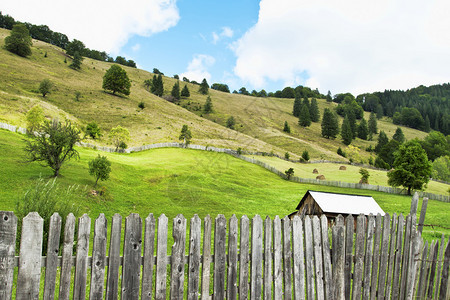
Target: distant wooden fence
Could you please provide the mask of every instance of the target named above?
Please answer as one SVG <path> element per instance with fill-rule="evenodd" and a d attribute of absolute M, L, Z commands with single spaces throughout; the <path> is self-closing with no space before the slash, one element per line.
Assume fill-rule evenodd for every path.
<path fill-rule="evenodd" d="M 167 254 L 168 246 L 168 218 L 163 214 L 157 219 L 150 213 L 144 222 L 138 214 L 130 214 L 125 221 L 124 238 L 122 239 L 122 217 L 116 213 L 112 219 L 107 252 L 108 224 L 102 213 L 95 221 L 91 248 L 91 219 L 85 214 L 78 221 L 78 233 L 75 239 L 75 217 L 71 214 L 67 217 L 63 233 L 61 218 L 56 212 L 50 219 L 47 256 L 41 257 L 43 238 L 43 219 L 36 213 L 31 213 L 23 219 L 19 256 L 15 257 L 17 219 L 13 213 L 2 211 L 0 215 L 0 299 L 12 299 L 13 284 L 16 288 L 16 299 L 45 299 L 68 299 L 72 293 L 74 299 L 120 299 L 211 299 L 256 299 L 395 299 L 449 299 L 450 240 L 433 241 L 430 245 L 421 238 L 420 231 L 416 226 L 416 215 L 382 216 L 358 216 L 355 224 L 353 217 L 338 217 L 330 229 L 326 217 L 304 217 L 263 219 L 257 215 L 250 220 L 245 215 L 239 220 L 233 215 L 228 221 L 222 214 L 216 217 L 214 223 L 214 242 L 212 243 L 212 220 L 208 215 L 203 221 L 196 215 L 190 220 L 189 233 L 187 237 L 187 221 L 181 214 L 173 219 L 171 254 Z M 45 268 L 45 280 L 42 291 L 40 286 L 42 269 Z M 59 244 L 61 234 L 63 234 L 63 245 Z M 16 282 L 13 273 L 18 268 Z M 76 255 L 72 254 L 76 243 Z"/>
<path fill-rule="evenodd" d="M 131 147 L 127 149 L 119 149 L 103 146 L 98 146 L 90 143 L 80 142 L 79 146 L 96 149 L 101 151 L 113 153 L 113 152 L 124 153 L 138 152 L 151 149 L 164 148 L 185 148 L 197 150 L 210 151 L 229 154 L 235 157 L 250 163 L 258 165 L 286 179 L 286 174 L 272 166 L 253 158 L 248 157 L 241 155 L 235 150 L 224 148 L 219 148 L 211 146 L 194 145 L 192 144 L 186 145 L 183 143 L 174 142 L 168 143 L 160 143 L 145 145 L 137 147 Z M 393 194 L 402 194 L 406 195 L 407 191 L 404 189 L 393 187 L 389 187 L 377 185 L 364 184 L 322 180 L 292 176 L 289 180 L 296 182 L 323 185 L 337 187 L 359 189 L 378 191 Z M 430 199 L 450 203 L 450 196 L 429 193 L 427 192 L 419 191 L 420 197 L 426 197 Z M 26 133 L 26 129 L 14 126 L 4 123 L 0 123 L 0 128 L 6 129 L 13 132 Z M 243 154 L 256 155 L 261 155 L 262 152 L 253 153 L 244 151 Z M 329 163 L 341 163 L 343 162 L 322 161 Z M 280 158 L 278 155 L 272 155 Z"/>

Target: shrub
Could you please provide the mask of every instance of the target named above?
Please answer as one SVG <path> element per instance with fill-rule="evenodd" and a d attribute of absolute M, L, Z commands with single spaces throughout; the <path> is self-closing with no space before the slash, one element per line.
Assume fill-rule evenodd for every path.
<path fill-rule="evenodd" d="M 368 177 L 369 179 L 370 175 L 367 169 L 361 168 L 360 167 L 359 173 L 361 174 L 361 178 L 360 183 L 364 184 L 368 184 L 369 183 L 368 181 Z"/>
<path fill-rule="evenodd" d="M 306 161 L 309 161 L 310 158 L 309 153 L 307 150 L 304 150 L 302 154 L 302 158 Z"/>
<path fill-rule="evenodd" d="M 343 157 L 346 157 L 346 154 L 345 153 L 341 148 L 340 146 L 337 151 L 337 154 Z"/>
<path fill-rule="evenodd" d="M 80 100 L 82 96 L 81 92 L 77 91 L 75 91 L 75 101 L 80 101 Z"/>
<path fill-rule="evenodd" d="M 286 177 L 287 175 L 287 180 L 289 180 L 294 173 L 294 169 L 293 168 L 289 168 L 289 169 L 285 171 Z"/>
<path fill-rule="evenodd" d="M 239 147 L 237 150 L 237 154 L 240 155 L 242 155 L 242 148 Z"/>
<path fill-rule="evenodd" d="M 43 254 L 47 253 L 48 228 L 52 214 L 56 211 L 61 216 L 63 223 L 62 228 L 64 228 L 64 221 L 69 213 L 73 213 L 77 218 L 79 215 L 79 207 L 74 203 L 79 203 L 84 196 L 85 190 L 77 186 L 73 185 L 63 189 L 57 182 L 56 178 L 46 181 L 40 177 L 34 185 L 27 190 L 21 198 L 17 201 L 16 206 L 15 213 L 18 219 L 17 243 L 19 243 L 22 230 L 22 219 L 27 216 L 29 212 L 37 212 L 44 220 L 43 250 Z M 17 245 L 16 250 L 20 249 Z M 61 239 L 64 237 L 61 234 Z"/>
<path fill-rule="evenodd" d="M 235 124 L 236 124 L 235 120 L 233 116 L 231 116 L 227 119 L 226 123 L 226 127 L 231 129 L 235 129 Z"/>
<path fill-rule="evenodd" d="M 145 103 L 141 101 L 138 105 L 139 108 L 143 110 L 145 107 Z"/>
<path fill-rule="evenodd" d="M 111 163 L 107 158 L 106 156 L 100 156 L 100 153 L 96 158 L 90 161 L 89 162 L 89 174 L 95 176 L 96 180 L 94 186 L 95 189 L 99 179 L 103 181 L 103 180 L 107 180 L 109 178 L 109 174 L 111 171 Z"/>
<path fill-rule="evenodd" d="M 90 136 L 92 139 L 96 139 L 100 137 L 101 135 L 101 131 L 97 123 L 95 122 L 90 122 L 86 127 L 86 135 Z"/>
<path fill-rule="evenodd" d="M 288 160 L 290 159 L 290 155 L 287 151 L 285 154 L 285 159 Z"/>

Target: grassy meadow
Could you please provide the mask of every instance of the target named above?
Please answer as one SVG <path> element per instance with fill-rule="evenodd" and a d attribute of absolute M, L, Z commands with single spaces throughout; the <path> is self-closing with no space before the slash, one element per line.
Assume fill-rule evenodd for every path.
<path fill-rule="evenodd" d="M 84 196 L 79 199 L 80 213 L 88 213 L 93 220 L 103 212 L 110 221 L 114 213 L 119 213 L 124 217 L 131 213 L 139 213 L 143 218 L 152 212 L 156 217 L 163 213 L 170 219 L 181 213 L 188 219 L 197 214 L 202 218 L 209 214 L 214 218 L 217 214 L 224 214 L 227 218 L 235 214 L 238 218 L 244 215 L 252 217 L 256 214 L 273 217 L 278 214 L 281 218 L 294 211 L 301 198 L 307 190 L 311 190 L 368 195 L 372 195 L 385 212 L 408 214 L 410 207 L 410 197 L 362 190 L 347 189 L 289 182 L 260 167 L 243 161 L 226 154 L 195 150 L 172 148 L 157 149 L 130 154 L 103 153 L 112 163 L 112 171 L 109 181 L 101 182 L 97 190 L 103 188 L 107 191 L 108 197 L 88 196 L 95 181 L 88 173 L 88 162 L 100 153 L 92 149 L 78 148 L 81 158 L 64 164 L 58 182 L 63 186 L 78 185 L 86 190 Z M 26 190 L 33 186 L 38 178 L 50 178 L 52 170 L 37 163 L 24 163 L 24 136 L 0 130 L 0 163 L 1 167 L 0 198 L 0 210 L 14 210 L 16 202 L 22 197 Z M 450 234 L 448 227 L 448 211 L 450 204 L 437 201 L 429 201 L 426 222 L 436 226 L 423 229 L 425 239 L 438 238 L 444 233 L 447 238 Z"/>

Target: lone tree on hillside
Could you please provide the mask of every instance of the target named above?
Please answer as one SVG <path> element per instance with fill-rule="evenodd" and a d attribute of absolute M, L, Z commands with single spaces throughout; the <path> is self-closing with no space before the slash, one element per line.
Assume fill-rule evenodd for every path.
<path fill-rule="evenodd" d="M 154 75 L 152 81 L 151 92 L 157 96 L 161 97 L 163 95 L 164 91 L 164 86 L 161 73 L 160 75 L 159 73 L 158 76 Z"/>
<path fill-rule="evenodd" d="M 289 169 L 285 171 L 285 172 L 287 179 L 287 180 L 291 180 L 290 179 L 294 174 L 294 170 L 293 168 L 289 168 Z"/>
<path fill-rule="evenodd" d="M 183 125 L 179 138 L 179 140 L 183 140 L 185 146 L 189 145 L 192 138 L 192 136 L 191 132 L 188 127 L 188 125 Z"/>
<path fill-rule="evenodd" d="M 414 189 L 421 190 L 425 187 L 429 180 L 432 172 L 432 168 L 431 164 L 428 160 L 425 150 L 423 150 L 420 144 L 417 140 L 412 140 L 400 145 L 398 151 L 395 152 L 394 169 L 388 173 L 388 184 L 395 187 L 402 186 L 408 189 L 408 194 L 411 195 L 411 190 Z"/>
<path fill-rule="evenodd" d="M 287 133 L 291 133 L 291 130 L 289 125 L 287 121 L 286 122 L 285 120 L 284 127 L 283 131 Z"/>
<path fill-rule="evenodd" d="M 51 121 L 47 121 L 37 127 L 36 130 L 40 133 L 35 135 L 30 135 L 30 139 L 26 143 L 25 151 L 29 162 L 38 161 L 42 162 L 53 169 L 55 177 L 59 175 L 59 170 L 64 162 L 73 158 L 79 158 L 79 153 L 74 148 L 75 144 L 81 140 L 80 135 L 80 131 L 73 126 L 70 121 L 67 121 L 63 124 L 55 119 Z"/>
<path fill-rule="evenodd" d="M 322 120 L 321 127 L 321 132 L 322 136 L 328 139 L 330 138 L 334 139 L 339 133 L 339 125 L 338 120 L 336 114 L 332 112 L 329 108 L 325 108 Z"/>
<path fill-rule="evenodd" d="M 111 91 L 115 95 L 116 92 L 126 95 L 130 94 L 131 83 L 125 70 L 120 67 L 121 66 L 116 65 L 112 65 L 106 72 L 103 78 L 103 89 Z"/>
<path fill-rule="evenodd" d="M 181 99 L 180 98 L 180 88 L 178 80 L 173 86 L 171 93 L 172 96 L 177 100 Z"/>
<path fill-rule="evenodd" d="M 186 97 L 186 98 L 190 97 L 190 93 L 188 88 L 186 84 L 185 84 L 182 90 L 181 91 L 181 97 Z"/>
<path fill-rule="evenodd" d="M 124 149 L 127 148 L 126 142 L 127 143 L 130 139 L 130 134 L 128 130 L 129 129 L 124 128 L 119 125 L 116 127 L 111 129 L 110 134 L 109 132 L 109 137 L 112 143 L 116 147 L 115 151 L 116 151 L 120 148 Z"/>
<path fill-rule="evenodd" d="M 44 114 L 42 108 L 38 105 L 34 105 L 27 113 L 26 118 L 27 128 L 26 126 L 27 132 L 27 133 L 31 134 L 35 131 L 37 130 L 38 126 L 42 124 L 45 118 L 44 119 Z"/>
<path fill-rule="evenodd" d="M 53 84 L 49 79 L 46 79 L 42 80 L 39 86 L 39 91 L 42 95 L 44 97 L 50 92 L 53 86 Z"/>
<path fill-rule="evenodd" d="M 210 96 L 208 96 L 205 103 L 204 108 L 204 112 L 207 113 L 207 114 L 212 112 L 213 110 L 213 106 L 212 101 Z"/>
<path fill-rule="evenodd" d="M 209 85 L 208 84 L 206 80 L 207 79 L 203 79 L 200 85 L 199 92 L 204 95 L 208 94 Z"/>
<path fill-rule="evenodd" d="M 226 127 L 231 129 L 235 129 L 235 123 L 236 125 L 235 118 L 232 116 L 231 116 L 227 119 L 226 123 Z"/>
<path fill-rule="evenodd" d="M 73 56 L 73 58 L 72 63 L 68 66 L 71 68 L 75 70 L 77 70 L 81 69 L 81 65 L 83 58 L 78 51 L 76 51 Z"/>
<path fill-rule="evenodd" d="M 13 26 L 13 27 L 9 36 L 5 38 L 5 48 L 9 51 L 18 55 L 24 57 L 31 55 L 32 38 L 30 36 L 29 31 L 25 25 L 26 24 L 17 24 Z"/>
<path fill-rule="evenodd" d="M 96 158 L 90 161 L 89 162 L 89 174 L 95 176 L 96 180 L 94 186 L 95 189 L 99 179 L 103 181 L 108 179 L 111 171 L 111 163 L 107 158 L 106 156 L 100 156 L 100 153 Z"/>

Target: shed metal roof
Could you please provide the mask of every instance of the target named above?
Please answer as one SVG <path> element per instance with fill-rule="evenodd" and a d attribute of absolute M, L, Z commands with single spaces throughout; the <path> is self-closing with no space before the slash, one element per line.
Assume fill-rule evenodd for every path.
<path fill-rule="evenodd" d="M 373 198 L 369 196 L 354 195 L 342 194 L 331 193 L 312 191 L 308 191 L 304 196 L 300 202 L 297 208 L 298 210 L 302 203 L 306 198 L 309 193 L 313 198 L 322 210 L 324 212 L 330 213 L 334 213 L 346 215 L 350 214 L 357 215 L 361 214 L 367 215 L 371 214 L 376 215 L 379 213 L 383 216 L 385 213 Z"/>

